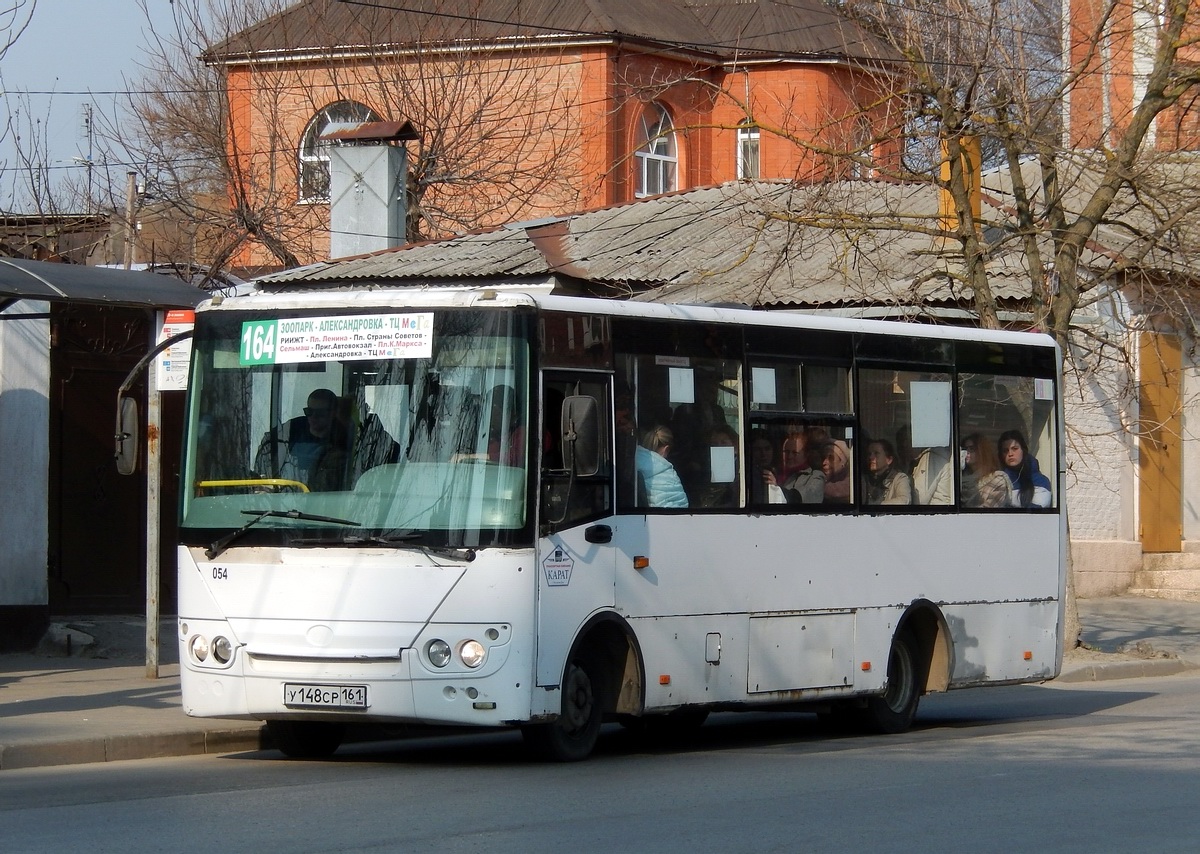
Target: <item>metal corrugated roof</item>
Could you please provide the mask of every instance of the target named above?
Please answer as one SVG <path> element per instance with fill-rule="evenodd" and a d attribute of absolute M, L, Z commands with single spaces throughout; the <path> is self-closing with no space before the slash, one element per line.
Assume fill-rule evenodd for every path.
<path fill-rule="evenodd" d="M 871 218 L 889 210 L 903 210 L 906 216 L 927 220 L 936 215 L 936 194 L 929 186 L 893 185 L 876 182 L 841 182 L 835 185 L 802 186 L 784 182 L 734 182 L 582 213 L 551 222 L 515 226 L 277 273 L 259 280 L 263 286 L 440 284 L 522 277 L 582 280 L 614 294 L 669 301 L 743 302 L 755 305 L 799 304 L 828 305 L 962 299 L 936 272 L 953 264 L 953 253 L 943 254 L 928 235 L 870 226 Z M 820 212 L 821 198 L 837 186 L 839 205 L 853 205 L 862 215 L 834 229 Z M 1029 289 L 1000 287 L 1001 295 L 1020 296 Z"/>
<path fill-rule="evenodd" d="M 211 47 L 204 56 L 211 61 L 231 61 L 245 56 L 304 52 L 338 47 L 382 50 L 465 41 L 500 42 L 515 39 L 593 38 L 634 40 L 726 59 L 750 55 L 780 57 L 828 57 L 874 59 L 893 57 L 892 50 L 818 0 L 574 0 L 475 0 L 465 8 L 438 0 L 405 0 L 401 7 L 339 2 L 335 0 L 305 0 Z"/>
<path fill-rule="evenodd" d="M 258 281 L 267 288 L 377 284 L 387 286 L 487 283 L 516 279 L 556 280 L 564 290 L 589 289 L 613 296 L 663 302 L 736 302 L 759 306 L 838 307 L 873 305 L 968 304 L 972 295 L 963 278 L 957 244 L 943 244 L 926 232 L 938 216 L 938 191 L 931 185 L 859 180 L 802 185 L 789 182 L 732 182 L 554 219 L 522 224 L 274 274 Z M 1031 291 L 1021 244 L 1010 224 L 1006 193 L 1011 194 L 1011 180 L 997 172 L 984 178 L 985 217 L 993 248 L 987 272 L 995 295 L 1001 302 L 1027 300 Z M 1165 249 L 1150 254 L 1142 244 L 1149 230 L 1137 222 L 1151 213 L 1123 209 L 1121 221 L 1100 228 L 1081 261 L 1099 273 L 1133 257 L 1145 260 L 1170 260 Z M 1091 182 L 1081 176 L 1073 186 L 1082 201 Z"/>
<path fill-rule="evenodd" d="M 137 272 L 68 264 L 4 258 L 0 260 L 0 302 L 22 299 L 127 306 L 192 308 L 210 295 L 206 292 L 172 277 L 150 272 Z"/>

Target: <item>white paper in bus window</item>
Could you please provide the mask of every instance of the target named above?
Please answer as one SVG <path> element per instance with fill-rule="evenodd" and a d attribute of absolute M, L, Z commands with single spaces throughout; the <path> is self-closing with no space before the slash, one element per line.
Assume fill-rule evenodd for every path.
<path fill-rule="evenodd" d="M 672 405 L 681 404 L 690 404 L 695 402 L 694 370 L 690 368 L 678 367 L 670 367 L 669 372 L 669 401 Z"/>
<path fill-rule="evenodd" d="M 731 483 L 735 480 L 736 464 L 734 448 L 726 446 L 711 446 L 710 451 L 711 483 Z"/>
<path fill-rule="evenodd" d="M 911 443 L 914 448 L 933 447 L 946 447 L 950 444 L 951 426 L 951 387 L 949 382 L 912 382 L 909 387 L 911 398 Z"/>
<path fill-rule="evenodd" d="M 768 367 L 752 367 L 752 389 L 753 403 L 763 405 L 775 405 L 777 401 L 776 373 L 775 369 Z"/>
<path fill-rule="evenodd" d="M 1053 400 L 1053 384 L 1051 380 L 1047 379 L 1038 379 L 1034 378 L 1034 398 L 1037 400 Z"/>

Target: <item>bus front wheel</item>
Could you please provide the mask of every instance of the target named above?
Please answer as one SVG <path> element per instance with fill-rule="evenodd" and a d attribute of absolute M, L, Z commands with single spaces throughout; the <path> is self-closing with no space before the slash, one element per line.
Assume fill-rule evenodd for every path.
<path fill-rule="evenodd" d="M 602 671 L 597 661 L 590 656 L 577 656 L 568 666 L 562 690 L 562 710 L 558 718 L 550 723 L 525 726 L 521 731 L 526 742 L 541 758 L 562 762 L 580 761 L 590 755 L 597 741 L 603 718 L 603 705 L 600 691 Z"/>
<path fill-rule="evenodd" d="M 345 727 L 341 724 L 306 721 L 267 721 L 267 730 L 276 747 L 287 757 L 295 759 L 316 759 L 329 757 L 338 749 L 344 737 Z"/>
<path fill-rule="evenodd" d="M 907 731 L 911 726 L 915 717 L 921 694 L 921 673 L 918 644 L 912 632 L 904 629 L 893 638 L 888 664 L 886 689 L 883 694 L 869 698 L 865 712 L 865 721 L 870 728 L 878 732 L 891 734 Z"/>

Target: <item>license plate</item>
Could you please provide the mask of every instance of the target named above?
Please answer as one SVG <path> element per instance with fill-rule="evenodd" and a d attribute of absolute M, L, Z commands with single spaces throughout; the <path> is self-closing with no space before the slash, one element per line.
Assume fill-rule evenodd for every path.
<path fill-rule="evenodd" d="M 324 685 L 285 683 L 283 687 L 284 705 L 293 708 L 349 708 L 364 709 L 368 708 L 367 695 L 367 685 Z"/>

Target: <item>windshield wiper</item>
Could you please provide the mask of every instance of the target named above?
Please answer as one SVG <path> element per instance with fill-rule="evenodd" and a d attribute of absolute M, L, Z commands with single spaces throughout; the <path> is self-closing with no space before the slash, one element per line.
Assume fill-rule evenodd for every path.
<path fill-rule="evenodd" d="M 304 545 L 358 545 L 362 544 L 375 545 L 392 545 L 418 538 L 422 535 L 414 531 L 406 534 L 390 536 L 372 535 L 361 535 L 352 533 L 317 537 L 297 537 L 289 540 L 289 545 L 297 544 Z"/>
<path fill-rule="evenodd" d="M 213 542 L 205 551 L 206 558 L 212 560 L 249 529 L 265 518 L 272 517 L 287 518 L 308 521 L 323 522 L 357 527 L 361 524 L 353 521 L 307 513 L 297 510 L 272 510 L 263 511 L 257 510 L 242 510 L 242 514 L 255 516 L 244 525 Z"/>
<path fill-rule="evenodd" d="M 413 531 L 397 535 L 363 535 L 350 534 L 319 537 L 304 537 L 291 539 L 288 545 L 373 545 L 395 547 L 417 550 L 432 556 L 437 556 L 458 561 L 471 562 L 476 559 L 475 549 L 422 545 L 408 542 L 422 536 L 420 532 Z"/>

